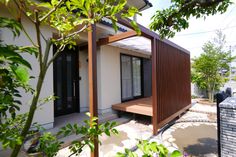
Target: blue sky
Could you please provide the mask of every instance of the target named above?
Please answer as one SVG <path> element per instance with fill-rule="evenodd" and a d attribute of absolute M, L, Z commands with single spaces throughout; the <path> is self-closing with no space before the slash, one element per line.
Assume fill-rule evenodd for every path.
<path fill-rule="evenodd" d="M 226 36 L 226 48 L 232 47 L 233 51 L 233 55 L 236 55 L 236 4 L 232 4 L 228 9 L 227 12 L 221 15 L 219 14 L 212 16 L 207 17 L 204 21 L 203 17 L 202 19 L 198 19 L 192 18 L 189 20 L 190 24 L 188 29 L 182 31 L 176 34 L 176 36 L 170 40 L 183 47 L 187 49 L 191 52 L 191 57 L 198 56 L 202 53 L 202 49 L 201 48 L 204 43 L 210 40 L 214 37 L 215 33 L 215 31 L 221 29 L 222 31 Z M 170 4 L 170 0 L 149 0 L 153 5 L 153 7 L 146 10 L 142 12 L 142 16 L 138 18 L 138 22 L 144 26 L 148 26 L 149 25 L 151 20 L 150 19 L 157 9 L 162 9 L 169 6 Z M 234 3 L 236 3 L 236 0 L 233 0 Z"/>

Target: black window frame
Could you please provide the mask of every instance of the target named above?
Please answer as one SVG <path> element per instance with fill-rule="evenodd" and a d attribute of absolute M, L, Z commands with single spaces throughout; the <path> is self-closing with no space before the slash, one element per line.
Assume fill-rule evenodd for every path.
<path fill-rule="evenodd" d="M 123 53 L 120 53 L 120 76 L 121 86 L 120 84 L 121 88 L 121 102 L 125 102 L 137 99 L 143 98 L 144 96 L 144 89 L 143 85 L 144 87 L 143 78 L 143 58 L 139 56 L 132 55 Z M 132 84 L 131 82 L 132 88 L 132 98 L 128 99 L 124 99 L 123 100 L 122 95 L 123 88 L 122 83 L 123 85 L 122 80 L 122 56 L 127 56 L 131 58 L 131 74 L 132 80 L 131 78 Z M 133 61 L 132 63 L 133 59 L 133 58 L 137 58 L 140 59 L 141 64 L 140 65 L 141 72 L 140 73 L 141 77 L 140 75 L 141 81 L 141 95 L 139 96 L 134 96 L 133 87 Z"/>

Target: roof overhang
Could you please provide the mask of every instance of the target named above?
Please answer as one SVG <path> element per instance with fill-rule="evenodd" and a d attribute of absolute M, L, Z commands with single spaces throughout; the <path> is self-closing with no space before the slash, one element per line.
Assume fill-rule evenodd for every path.
<path fill-rule="evenodd" d="M 150 0 L 127 0 L 127 5 L 129 6 L 133 6 L 139 9 L 139 11 L 142 11 L 147 9 L 153 6 L 149 1 Z"/>
<path fill-rule="evenodd" d="M 151 40 L 141 36 L 135 36 L 137 37 L 132 37 L 118 41 L 108 44 L 109 45 L 116 47 L 117 47 L 129 50 L 136 52 L 143 53 L 141 54 L 151 55 Z"/>

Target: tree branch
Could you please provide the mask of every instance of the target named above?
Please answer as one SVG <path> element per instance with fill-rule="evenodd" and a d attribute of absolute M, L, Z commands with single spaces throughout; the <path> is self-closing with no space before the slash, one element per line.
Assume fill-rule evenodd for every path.
<path fill-rule="evenodd" d="M 43 61 L 43 67 L 46 71 L 47 69 L 47 64 L 50 51 L 50 50 L 52 43 L 51 39 L 47 40 L 46 41 L 46 46 L 45 53 Z"/>
<path fill-rule="evenodd" d="M 74 36 L 80 33 L 85 30 L 88 26 L 86 25 L 78 31 L 72 33 L 64 37 L 62 37 L 58 39 L 57 38 L 57 42 L 59 42 L 66 39 Z"/>
<path fill-rule="evenodd" d="M 14 2 L 19 10 L 21 11 L 19 12 L 22 12 L 26 17 L 28 19 L 33 23 L 35 23 L 35 21 L 29 17 L 26 13 L 22 8 L 23 7 L 19 5 L 16 0 L 14 0 Z"/>
<path fill-rule="evenodd" d="M 58 4 L 51 10 L 38 21 L 42 22 L 43 21 L 54 12 L 55 12 L 60 5 L 64 2 L 66 1 L 64 0 L 60 0 Z"/>
<path fill-rule="evenodd" d="M 60 49 L 57 49 L 57 50 L 53 56 L 46 65 L 46 69 L 48 69 L 51 64 L 56 58 L 60 53 L 60 52 L 64 50 L 65 46 L 66 45 L 62 45 L 58 48 Z"/>
<path fill-rule="evenodd" d="M 40 64 L 40 68 L 41 70 L 43 65 L 42 60 L 43 57 L 41 44 L 40 33 L 40 23 L 38 14 L 38 10 L 35 10 L 35 21 L 36 19 L 35 23 L 36 33 L 37 41 L 39 52 L 39 58 L 38 59 Z"/>
<path fill-rule="evenodd" d="M 23 26 L 22 29 L 24 33 L 29 40 L 33 45 L 33 46 L 37 47 L 37 46 L 34 42 L 33 40 L 27 32 Z"/>
<path fill-rule="evenodd" d="M 22 30 L 26 36 L 32 44 L 33 46 L 37 47 L 33 40 L 30 36 L 25 29 L 23 25 L 22 26 Z M 17 19 L 17 18 L 7 6 L 8 12 L 10 14 L 12 14 L 10 15 L 16 19 Z"/>
<path fill-rule="evenodd" d="M 73 37 L 83 31 L 87 28 L 87 25 L 86 25 L 78 31 L 75 32 L 68 35 L 64 37 L 59 38 L 57 41 L 58 42 L 62 41 L 68 38 Z M 49 61 L 47 64 L 46 68 L 48 68 L 50 65 L 55 59 L 59 54 L 65 47 L 65 45 L 61 45 L 60 47 Z"/>
<path fill-rule="evenodd" d="M 176 12 L 175 12 L 172 14 L 167 18 L 167 22 L 168 26 L 171 26 L 173 23 L 173 17 L 174 17 L 178 14 L 185 12 L 187 12 L 196 6 L 203 8 L 211 7 L 212 6 L 220 3 L 221 2 L 225 1 L 223 0 L 186 0 L 185 4 Z"/>

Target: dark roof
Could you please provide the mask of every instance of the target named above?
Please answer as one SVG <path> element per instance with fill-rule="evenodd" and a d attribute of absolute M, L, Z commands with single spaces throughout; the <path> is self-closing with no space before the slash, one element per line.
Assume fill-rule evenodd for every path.
<path fill-rule="evenodd" d="M 145 3 L 151 7 L 153 6 L 151 2 L 148 1 L 150 0 L 143 0 Z"/>
<path fill-rule="evenodd" d="M 100 23 L 101 24 L 105 25 L 109 27 L 113 27 L 111 22 L 105 21 L 107 20 L 101 20 Z M 118 26 L 118 30 L 122 32 L 126 32 L 127 30 L 123 28 Z"/>

